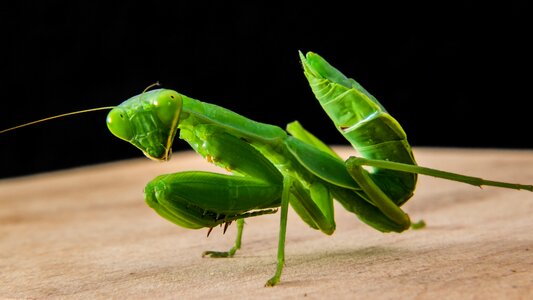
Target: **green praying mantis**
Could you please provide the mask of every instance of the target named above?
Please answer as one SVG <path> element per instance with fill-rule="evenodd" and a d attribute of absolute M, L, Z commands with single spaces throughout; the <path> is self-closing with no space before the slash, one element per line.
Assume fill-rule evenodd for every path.
<path fill-rule="evenodd" d="M 382 232 L 401 232 L 415 226 L 400 206 L 413 196 L 418 173 L 479 186 L 484 185 L 533 191 L 533 186 L 493 181 L 422 167 L 417 165 L 405 133 L 400 125 L 373 96 L 354 80 L 345 76 L 320 56 L 310 52 L 305 55 L 299 52 L 304 73 L 314 94 L 339 131 L 352 145 L 359 154 L 344 161 L 324 143 L 296 122 L 288 124 L 286 131 L 279 127 L 254 121 L 217 105 L 202 102 L 168 89 L 155 89 L 130 98 L 118 106 L 85 110 L 111 109 L 107 117 L 107 125 L 112 134 L 132 144 L 153 160 L 169 160 L 175 135 L 188 142 L 193 149 L 208 161 L 233 173 L 227 174 L 193 171 L 161 175 L 149 182 L 144 190 L 145 200 L 160 216 L 177 225 L 191 229 L 208 228 L 208 235 L 215 226 L 224 226 L 224 232 L 234 220 L 237 224 L 237 236 L 233 247 L 227 251 L 205 251 L 202 256 L 219 257 L 232 257 L 241 246 L 245 218 L 280 212 L 280 223 L 276 271 L 265 286 L 274 286 L 280 281 L 285 259 L 284 253 L 288 208 L 289 204 L 306 224 L 330 236 L 335 230 L 333 198 L 368 225 Z M 5 130 L 0 133 L 42 121 L 40 120 Z"/>

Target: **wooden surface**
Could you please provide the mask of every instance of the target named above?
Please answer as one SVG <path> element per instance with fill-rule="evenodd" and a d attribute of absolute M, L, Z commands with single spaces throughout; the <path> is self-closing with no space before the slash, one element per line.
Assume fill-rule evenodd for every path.
<path fill-rule="evenodd" d="M 421 177 L 414 197 L 404 207 L 413 220 L 424 219 L 428 225 L 426 229 L 398 234 L 382 234 L 366 226 L 340 206 L 336 207 L 337 230 L 333 236 L 327 236 L 309 228 L 291 211 L 289 215 L 286 251 L 286 265 L 281 284 L 274 288 L 264 288 L 263 283 L 274 273 L 278 228 L 278 214 L 248 219 L 244 230 L 243 249 L 232 259 L 200 258 L 202 250 L 225 250 L 232 246 L 236 226 L 231 226 L 225 236 L 218 227 L 206 238 L 207 229 L 189 230 L 178 227 L 160 218 L 144 203 L 142 190 L 147 182 L 158 174 L 190 169 L 204 170 L 213 169 L 192 152 L 175 153 L 170 163 L 158 163 L 142 159 L 0 181 L 0 298 L 161 298 L 174 299 L 183 298 L 222 299 L 255 297 L 264 298 L 329 298 L 416 299 L 477 298 L 533 299 L 533 193 L 492 188 L 479 188 L 427 177 Z M 437 149 L 419 149 L 414 150 L 419 164 L 494 179 L 533 183 L 533 151 L 515 151 Z M 348 155 L 347 148 L 340 148 L 343 154 Z"/>

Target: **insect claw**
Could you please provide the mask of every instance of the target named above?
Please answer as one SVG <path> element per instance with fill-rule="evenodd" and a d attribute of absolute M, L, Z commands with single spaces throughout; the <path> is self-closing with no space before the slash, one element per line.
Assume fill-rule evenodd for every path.
<path fill-rule="evenodd" d="M 207 236 L 208 238 L 213 229 L 213 227 L 210 227 L 207 233 Z"/>

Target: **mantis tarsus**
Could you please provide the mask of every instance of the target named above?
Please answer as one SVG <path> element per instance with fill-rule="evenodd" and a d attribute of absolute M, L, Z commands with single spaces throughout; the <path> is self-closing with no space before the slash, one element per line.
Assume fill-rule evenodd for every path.
<path fill-rule="evenodd" d="M 138 147 L 148 157 L 155 160 L 169 160 L 175 134 L 189 143 L 194 150 L 212 163 L 229 171 L 233 175 L 194 171 L 162 175 L 149 182 L 144 190 L 145 200 L 160 216 L 180 226 L 193 229 L 208 228 L 208 235 L 213 227 L 224 224 L 224 230 L 235 220 L 237 224 L 237 237 L 234 246 L 228 251 L 206 251 L 202 255 L 213 257 L 232 257 L 240 247 L 245 218 L 274 213 L 280 209 L 280 226 L 276 272 L 266 283 L 267 287 L 279 283 L 284 263 L 284 250 L 288 208 L 289 204 L 308 226 L 330 235 L 335 231 L 333 199 L 339 201 L 345 209 L 356 214 L 363 222 L 382 232 L 401 232 L 413 226 L 408 216 L 399 207 L 412 197 L 419 173 L 480 186 L 487 185 L 533 191 L 533 186 L 491 181 L 417 166 L 405 133 L 397 121 L 388 114 L 378 101 L 354 80 L 346 77 L 317 54 L 309 53 L 305 56 L 299 52 L 305 75 L 316 97 L 339 131 L 353 146 L 362 157 L 351 157 L 345 163 L 325 144 L 296 122 L 290 123 L 285 130 L 275 126 L 256 122 L 221 107 L 196 100 L 168 89 L 158 89 L 144 92 L 111 109 L 107 118 L 107 126 L 114 135 Z"/>

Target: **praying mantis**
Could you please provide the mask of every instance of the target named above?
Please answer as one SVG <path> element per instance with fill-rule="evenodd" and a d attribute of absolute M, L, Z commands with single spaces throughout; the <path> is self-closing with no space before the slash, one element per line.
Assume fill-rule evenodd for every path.
<path fill-rule="evenodd" d="M 106 122 L 111 133 L 137 147 L 151 160 L 169 160 L 175 136 L 186 141 L 194 150 L 208 161 L 226 170 L 231 174 L 191 171 L 161 175 L 149 182 L 144 190 L 145 201 L 160 216 L 181 227 L 193 229 L 208 228 L 208 235 L 215 226 L 224 226 L 224 232 L 233 221 L 237 222 L 237 235 L 233 247 L 227 251 L 205 251 L 202 256 L 217 257 L 231 257 L 240 249 L 245 218 L 280 212 L 280 222 L 276 271 L 265 285 L 274 286 L 280 282 L 285 260 L 285 240 L 289 204 L 302 220 L 312 228 L 329 235 L 334 234 L 335 226 L 333 199 L 337 200 L 345 209 L 355 214 L 363 222 L 381 232 L 402 232 L 413 226 L 409 217 L 400 207 L 413 196 L 418 174 L 422 174 L 479 186 L 484 185 L 533 191 L 533 186 L 493 181 L 418 166 L 404 131 L 400 125 L 373 96 L 354 80 L 345 76 L 319 55 L 311 52 L 305 55 L 299 52 L 305 76 L 314 94 L 339 131 L 361 156 L 353 156 L 344 161 L 324 143 L 308 131 L 297 121 L 288 124 L 286 130 L 276 126 L 257 122 L 219 106 L 199 101 L 169 89 L 150 90 L 129 99 L 117 106 L 96 109 L 110 109 Z M 0 132 L 5 132 L 22 126 L 17 126 Z"/>

